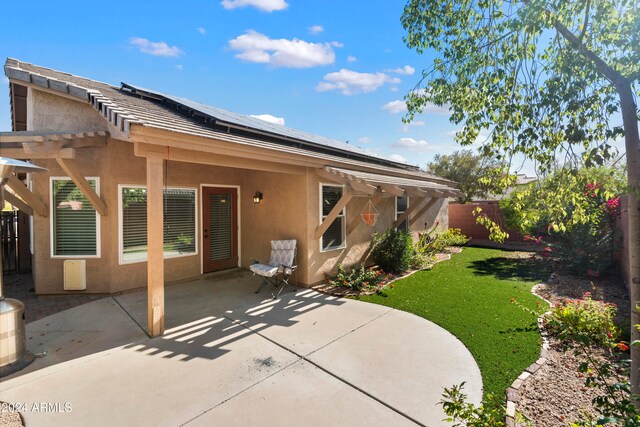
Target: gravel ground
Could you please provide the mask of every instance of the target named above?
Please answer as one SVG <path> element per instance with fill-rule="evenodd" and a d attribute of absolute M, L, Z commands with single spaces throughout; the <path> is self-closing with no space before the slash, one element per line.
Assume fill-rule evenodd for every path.
<path fill-rule="evenodd" d="M 598 394 L 597 390 L 585 387 L 585 379 L 578 371 L 578 366 L 583 360 L 579 358 L 570 350 L 564 351 L 558 341 L 551 338 L 548 362 L 533 376 L 526 381 L 520 390 L 521 398 L 517 408 L 537 427 L 564 427 L 579 419 L 587 419 L 597 414 L 591 402 Z M 587 291 L 592 292 L 592 298 L 617 304 L 619 308 L 618 321 L 628 321 L 630 308 L 627 291 L 621 280 L 616 278 L 587 280 L 564 275 L 555 275 L 550 283 L 540 286 L 537 293 L 553 303 L 569 298 L 580 298 Z M 602 361 L 605 357 L 604 352 L 600 352 L 596 357 Z"/>

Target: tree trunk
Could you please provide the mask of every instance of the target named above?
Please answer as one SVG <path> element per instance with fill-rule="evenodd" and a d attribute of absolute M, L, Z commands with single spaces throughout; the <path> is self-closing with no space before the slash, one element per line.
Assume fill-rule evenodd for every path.
<path fill-rule="evenodd" d="M 624 127 L 627 162 L 629 193 L 628 213 L 629 219 L 629 233 L 628 240 L 630 275 L 626 278 L 629 287 L 631 306 L 631 341 L 640 340 L 640 333 L 635 325 L 640 324 L 640 315 L 637 308 L 640 304 L 640 138 L 638 126 L 638 114 L 630 82 L 624 81 L 615 86 L 619 94 Z M 631 345 L 631 368 L 630 379 L 633 393 L 640 394 L 640 347 Z"/>

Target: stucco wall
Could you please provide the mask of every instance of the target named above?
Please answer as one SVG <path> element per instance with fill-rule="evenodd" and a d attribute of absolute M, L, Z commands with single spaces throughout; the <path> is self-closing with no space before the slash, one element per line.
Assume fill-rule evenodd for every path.
<path fill-rule="evenodd" d="M 308 184 L 309 203 L 308 216 L 308 233 L 309 249 L 308 254 L 309 274 L 308 283 L 313 284 L 323 281 L 326 273 L 335 272 L 338 265 L 351 266 L 362 263 L 367 263 L 367 256 L 369 252 L 373 232 L 381 233 L 391 227 L 395 219 L 395 197 L 383 197 L 379 199 L 376 208 L 380 214 L 376 223 L 373 227 L 369 227 L 361 221 L 351 234 L 347 235 L 345 248 L 321 252 L 320 243 L 313 238 L 316 227 L 320 224 L 320 184 L 337 185 L 331 182 L 320 179 L 313 171 L 309 171 Z M 420 217 L 416 218 L 410 229 L 413 236 L 417 238 L 417 233 L 423 229 L 426 223 L 430 228 L 436 221 L 440 222 L 440 228 L 446 228 L 448 223 L 447 206 L 447 199 L 439 199 L 431 208 Z M 354 218 L 360 215 L 369 197 L 361 197 L 357 194 L 347 206 L 346 217 L 346 225 L 348 226 Z"/>

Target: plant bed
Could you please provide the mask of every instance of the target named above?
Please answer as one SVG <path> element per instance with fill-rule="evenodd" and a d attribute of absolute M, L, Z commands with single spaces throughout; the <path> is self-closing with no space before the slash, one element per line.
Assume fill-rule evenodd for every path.
<path fill-rule="evenodd" d="M 393 288 L 395 282 L 400 279 L 407 277 L 419 271 L 430 270 L 437 263 L 451 259 L 451 254 L 461 252 L 461 248 L 453 246 L 445 248 L 445 252 L 438 253 L 432 256 L 427 264 L 420 268 L 411 269 L 402 273 L 396 274 L 385 273 L 380 270 L 378 266 L 371 266 L 366 270 L 375 271 L 379 271 L 388 278 L 385 282 L 379 286 L 371 286 L 359 289 L 350 286 L 340 285 L 340 281 L 336 279 L 332 279 L 333 276 L 328 276 L 326 281 L 311 288 L 317 291 L 324 294 L 343 297 L 354 297 L 374 294 L 382 291 L 387 288 Z"/>
<path fill-rule="evenodd" d="M 603 393 L 599 389 L 587 387 L 585 383 L 585 374 L 579 372 L 580 363 L 586 362 L 584 356 L 577 355 L 571 350 L 566 350 L 566 344 L 554 337 L 549 337 L 550 346 L 546 354 L 547 362 L 520 387 L 517 408 L 535 426 L 553 427 L 568 426 L 576 420 L 597 419 L 598 411 L 592 401 Z M 600 300 L 618 305 L 618 313 L 614 321 L 619 325 L 628 324 L 629 303 L 626 289 L 620 280 L 614 277 L 610 278 L 586 279 L 563 274 L 554 274 L 549 282 L 539 285 L 535 292 L 555 305 L 560 304 L 567 299 L 580 299 L 588 292 L 594 300 Z M 624 354 L 618 353 L 611 354 L 601 348 L 589 347 L 593 360 L 600 364 L 617 361 Z M 628 328 L 622 330 L 622 340 L 627 340 Z M 518 424 L 523 426 L 528 424 Z"/>

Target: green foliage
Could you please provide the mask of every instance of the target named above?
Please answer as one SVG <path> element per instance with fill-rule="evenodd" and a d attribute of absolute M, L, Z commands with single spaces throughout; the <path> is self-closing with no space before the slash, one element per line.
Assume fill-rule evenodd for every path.
<path fill-rule="evenodd" d="M 338 270 L 336 275 L 331 276 L 327 276 L 328 283 L 337 287 L 347 287 L 351 289 L 359 291 L 366 290 L 378 290 L 388 283 L 392 276 L 384 273 L 383 271 L 372 269 L 368 269 L 362 264 L 353 268 L 348 271 L 340 264 L 338 264 Z"/>
<path fill-rule="evenodd" d="M 462 392 L 465 382 L 450 388 L 445 388 L 443 395 L 444 399 L 440 402 L 447 417 L 445 421 L 452 423 L 452 427 L 501 427 L 505 426 L 506 409 L 501 401 L 490 396 L 485 404 L 476 406 L 467 402 L 467 395 Z"/>
<path fill-rule="evenodd" d="M 619 234 L 614 220 L 619 215 L 617 195 L 622 193 L 625 188 L 623 169 L 607 167 L 589 168 L 585 167 L 577 170 L 561 169 L 538 182 L 518 189 L 502 200 L 500 204 L 505 216 L 506 223 L 510 226 L 518 229 L 525 235 L 529 234 L 540 236 L 536 241 L 552 239 L 553 243 L 549 245 L 550 255 L 574 271 L 583 274 L 590 270 L 596 272 L 604 272 L 615 263 Z"/>
<path fill-rule="evenodd" d="M 458 197 L 457 200 L 462 203 L 466 203 L 476 198 L 485 198 L 491 194 L 501 194 L 506 186 L 511 182 L 513 177 L 505 177 L 502 171 L 502 165 L 494 159 L 476 154 L 469 150 L 460 150 L 448 155 L 443 155 L 437 154 L 434 158 L 433 162 L 428 163 L 427 168 L 428 172 L 443 178 L 457 182 L 459 185 L 459 190 L 465 194 L 463 197 Z M 505 179 L 510 179 L 511 181 L 505 183 Z"/>
<path fill-rule="evenodd" d="M 551 315 L 546 321 L 547 329 L 554 333 L 583 360 L 577 371 L 585 376 L 585 386 L 598 389 L 599 393 L 592 401 L 600 415 L 596 420 L 590 419 L 577 421 L 572 426 L 612 425 L 629 427 L 640 426 L 640 411 L 634 404 L 640 397 L 631 392 L 630 384 L 626 379 L 628 372 L 627 360 L 619 360 L 616 353 L 629 351 L 629 346 L 624 342 L 617 342 L 617 330 L 613 324 L 613 318 L 617 310 L 614 305 L 592 300 L 588 292 L 581 300 L 570 300 L 553 309 Z M 608 358 L 594 357 L 594 350 L 596 346 L 607 351 Z M 639 341 L 632 344 L 639 345 Z"/>
<path fill-rule="evenodd" d="M 545 324 L 548 330 L 563 340 L 579 341 L 587 345 L 594 343 L 606 346 L 617 339 L 619 332 L 613 321 L 618 309 L 615 305 L 591 299 L 591 294 L 587 291 L 581 300 L 566 300 L 562 303 L 554 306 L 549 314 L 545 319 Z"/>
<path fill-rule="evenodd" d="M 422 72 L 421 89 L 407 94 L 408 120 L 431 104 L 450 107 L 451 122 L 462 127 L 454 138 L 463 145 L 475 144 L 481 132 L 491 136 L 484 138 L 481 154 L 508 161 L 518 152 L 535 161 L 541 169 L 550 168 L 559 156 L 568 156 L 575 152 L 583 152 L 590 163 L 600 164 L 615 154 L 609 143 L 623 134 L 623 127 L 609 119 L 622 109 L 614 84 L 617 79 L 635 92 L 640 78 L 640 18 L 638 0 L 608 0 L 589 2 L 475 0 L 464 2 L 449 0 L 430 2 L 423 0 L 408 0 L 401 21 L 406 31 L 405 44 L 420 53 L 433 50 L 437 53 L 433 65 Z M 624 104 L 622 108 L 637 108 Z"/>
<path fill-rule="evenodd" d="M 447 247 L 454 246 L 464 246 L 470 239 L 462 233 L 460 229 L 454 228 L 449 228 L 443 232 L 435 235 L 435 237 L 432 237 L 435 227 L 431 229 L 426 230 L 419 234 L 419 238 L 415 245 L 416 252 L 423 255 L 431 255 L 443 252 Z"/>
<path fill-rule="evenodd" d="M 411 236 L 405 232 L 391 229 L 380 235 L 375 234 L 373 240 L 374 247 L 371 256 L 375 263 L 384 271 L 396 274 L 401 273 L 409 269 L 412 265 L 414 259 L 415 253 Z"/>
<path fill-rule="evenodd" d="M 535 309 L 540 300 L 529 292 L 532 286 L 547 278 L 550 273 L 545 264 L 531 259 L 511 258 L 509 252 L 483 248 L 465 247 L 460 254 L 453 254 L 450 260 L 435 264 L 431 270 L 419 271 L 406 278 L 395 281 L 393 289 L 386 289 L 380 294 L 357 297 L 361 300 L 384 305 L 415 314 L 433 322 L 449 331 L 462 341 L 472 354 L 481 370 L 485 395 L 504 396 L 505 391 L 525 369 L 539 358 L 541 339 L 537 325 L 537 316 L 522 310 L 510 303 L 511 298 L 515 297 L 526 307 Z M 544 310 L 547 303 L 541 302 Z"/>
<path fill-rule="evenodd" d="M 494 221 L 482 212 L 482 208 L 478 207 L 472 212 L 476 219 L 476 223 L 483 226 L 489 230 L 489 239 L 496 242 L 502 243 L 509 238 L 509 233 L 503 230 L 501 226 Z"/>

